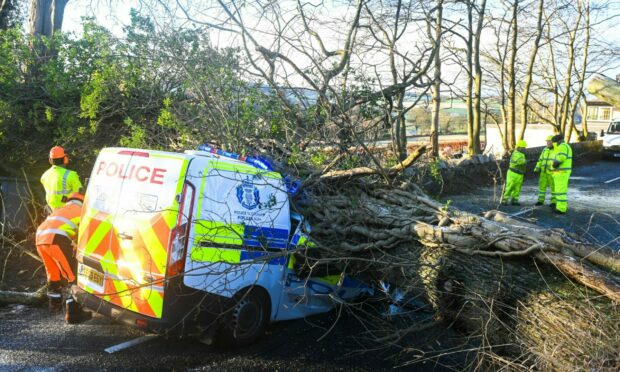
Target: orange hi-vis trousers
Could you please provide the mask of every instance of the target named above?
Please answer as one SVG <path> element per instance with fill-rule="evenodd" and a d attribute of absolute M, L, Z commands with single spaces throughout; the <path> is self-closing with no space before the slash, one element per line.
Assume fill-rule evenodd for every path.
<path fill-rule="evenodd" d="M 42 244 L 37 246 L 37 250 L 43 261 L 47 275 L 48 282 L 53 282 L 60 281 L 61 277 L 66 279 L 70 283 L 75 280 L 74 267 L 73 261 L 75 261 L 71 252 L 63 252 L 63 250 L 58 244 Z M 70 255 L 67 257 L 66 253 Z"/>

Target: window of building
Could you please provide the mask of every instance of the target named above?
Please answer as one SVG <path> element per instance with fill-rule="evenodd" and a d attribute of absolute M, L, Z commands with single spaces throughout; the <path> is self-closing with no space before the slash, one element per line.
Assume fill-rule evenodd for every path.
<path fill-rule="evenodd" d="M 598 115 L 598 107 L 588 107 L 587 112 L 587 119 L 592 120 L 596 120 Z"/>
<path fill-rule="evenodd" d="M 611 116 L 611 109 L 609 108 L 601 108 L 600 117 L 599 119 L 602 120 L 610 120 Z"/>

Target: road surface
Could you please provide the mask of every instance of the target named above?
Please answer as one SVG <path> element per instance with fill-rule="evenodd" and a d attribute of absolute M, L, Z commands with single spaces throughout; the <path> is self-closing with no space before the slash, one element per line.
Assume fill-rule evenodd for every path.
<path fill-rule="evenodd" d="M 544 227 L 555 228 L 563 228 L 586 238 L 593 242 L 611 247 L 620 250 L 620 161 L 601 161 L 585 166 L 574 167 L 569 183 L 568 199 L 569 203 L 567 215 L 558 215 L 551 213 L 549 206 L 550 193 L 544 206 L 535 207 L 538 193 L 538 178 L 526 178 L 521 193 L 521 206 L 503 206 L 499 205 L 502 189 L 502 184 L 495 187 L 482 187 L 469 194 L 447 196 L 443 198 L 444 202 L 450 201 L 456 207 L 474 213 L 478 213 L 492 209 L 498 209 L 510 214 L 515 214 L 519 217 Z"/>

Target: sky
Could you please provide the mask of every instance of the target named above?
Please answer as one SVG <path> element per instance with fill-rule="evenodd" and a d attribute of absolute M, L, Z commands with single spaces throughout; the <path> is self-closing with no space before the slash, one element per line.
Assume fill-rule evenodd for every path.
<path fill-rule="evenodd" d="M 91 16 L 95 13 L 97 22 L 101 25 L 112 31 L 116 36 L 123 37 L 123 25 L 128 24 L 130 20 L 129 14 L 132 7 L 136 8 L 140 8 L 140 2 L 135 0 L 123 1 L 125 0 L 73 0 L 68 2 L 65 13 L 65 17 L 63 27 L 63 31 L 68 32 L 74 32 L 79 34 L 81 30 L 81 18 L 85 16 Z M 600 27 L 595 30 L 595 37 L 615 43 L 615 45 L 620 46 L 620 0 L 610 0 L 608 3 L 609 11 L 603 16 L 616 17 L 616 21 L 617 27 Z M 211 40 L 216 44 L 220 42 L 225 45 L 229 45 L 230 41 L 228 35 L 220 33 Z M 615 66 L 611 66 L 609 70 L 605 71 L 606 76 L 615 78 L 620 72 L 620 60 Z M 98 5 L 98 9 L 93 7 Z M 496 0 L 489 0 L 492 2 Z"/>

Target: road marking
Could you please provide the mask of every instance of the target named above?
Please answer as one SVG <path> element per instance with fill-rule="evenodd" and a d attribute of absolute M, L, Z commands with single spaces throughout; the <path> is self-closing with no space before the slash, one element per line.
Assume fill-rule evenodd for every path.
<path fill-rule="evenodd" d="M 110 354 L 114 353 L 133 346 L 143 343 L 152 339 L 156 337 L 158 337 L 159 336 L 154 334 L 151 334 L 136 338 L 132 340 L 125 342 L 106 348 L 105 351 L 106 352 Z"/>
<path fill-rule="evenodd" d="M 528 208 L 526 209 L 516 213 L 511 214 L 507 215 L 510 217 L 514 217 L 522 215 L 533 211 L 535 209 L 533 208 Z"/>
<path fill-rule="evenodd" d="M 619 180 L 620 180 L 620 177 L 619 177 L 603 182 L 606 184 Z"/>

